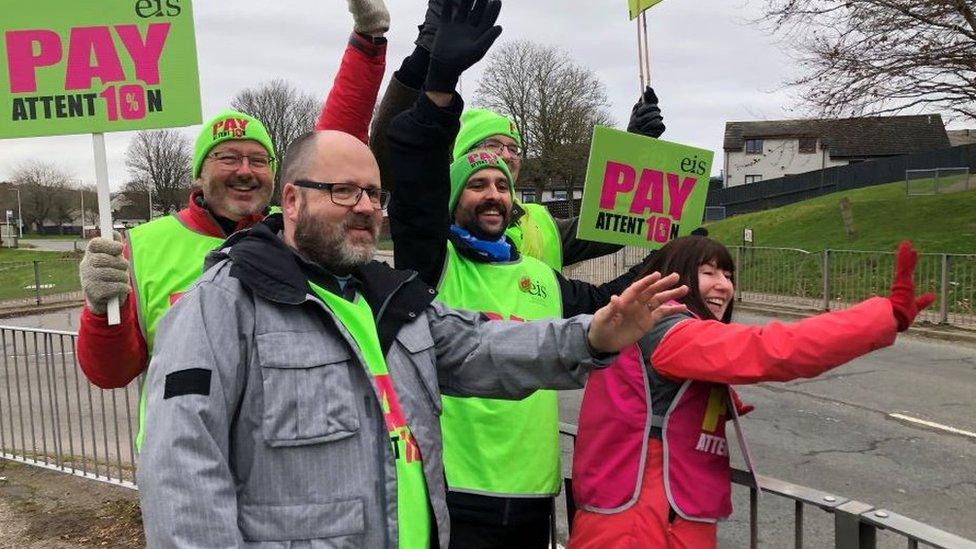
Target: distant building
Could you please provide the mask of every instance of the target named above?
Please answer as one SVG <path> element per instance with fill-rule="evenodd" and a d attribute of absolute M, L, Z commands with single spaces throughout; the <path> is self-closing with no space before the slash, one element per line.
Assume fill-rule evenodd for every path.
<path fill-rule="evenodd" d="M 724 186 L 728 188 L 780 177 L 875 159 L 909 154 L 950 147 L 950 143 L 941 115 L 896 116 L 837 119 L 812 119 L 765 121 L 727 122 L 724 141 Z"/>
<path fill-rule="evenodd" d="M 556 201 L 569 200 L 569 190 L 562 184 L 553 184 L 542 192 L 541 197 L 532 184 L 520 182 L 516 184 L 515 192 L 516 198 L 525 203 L 546 203 Z M 582 183 L 573 187 L 573 199 L 578 199 L 582 198 L 583 188 Z"/>

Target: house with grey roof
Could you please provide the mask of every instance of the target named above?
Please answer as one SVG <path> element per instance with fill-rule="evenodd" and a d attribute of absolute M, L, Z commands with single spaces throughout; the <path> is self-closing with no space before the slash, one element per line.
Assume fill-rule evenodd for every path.
<path fill-rule="evenodd" d="M 941 115 L 923 115 L 870 117 L 840 119 L 808 119 L 765 121 L 726 122 L 724 141 L 724 184 L 726 188 L 847 164 L 950 147 L 950 142 Z"/>

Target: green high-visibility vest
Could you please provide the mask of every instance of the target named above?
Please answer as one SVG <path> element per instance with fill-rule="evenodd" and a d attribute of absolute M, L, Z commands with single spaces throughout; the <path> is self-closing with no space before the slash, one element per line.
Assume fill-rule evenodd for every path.
<path fill-rule="evenodd" d="M 140 324 L 150 358 L 152 354 L 157 326 L 160 320 L 179 296 L 190 288 L 203 272 L 203 265 L 207 253 L 220 245 L 224 239 L 203 234 L 188 227 L 175 214 L 135 227 L 129 231 L 129 247 L 134 291 Z M 144 438 L 144 422 L 147 393 L 144 386 L 140 394 L 139 429 L 136 439 L 136 448 L 140 451 Z"/>
<path fill-rule="evenodd" d="M 351 335 L 372 378 L 381 406 L 392 443 L 395 447 L 395 460 L 397 491 L 397 528 L 399 549 L 426 549 L 430 547 L 431 527 L 431 511 L 426 483 L 422 467 L 422 456 L 401 407 L 383 355 L 372 309 L 363 297 L 357 294 L 353 303 L 309 281 L 310 288 L 322 300 Z"/>
<path fill-rule="evenodd" d="M 449 489 L 455 491 L 500 496 L 545 496 L 558 494 L 561 475 L 558 438 L 558 413 L 556 391 L 538 391 L 521 401 L 443 396 L 442 430 L 444 463 Z M 459 255 L 449 242 L 446 267 L 439 285 L 439 299 L 449 306 L 482 312 L 494 319 L 530 320 L 562 317 L 562 303 L 558 282 L 551 267 L 534 258 L 523 256 L 520 260 L 506 263 L 482 263 L 466 260 Z"/>
<path fill-rule="evenodd" d="M 515 244 L 520 253 L 524 256 L 530 256 L 543 262 L 556 271 L 562 271 L 563 264 L 561 237 L 557 227 L 549 211 L 542 204 L 518 203 L 525 213 L 519 220 L 517 224 L 508 228 L 506 234 Z"/>

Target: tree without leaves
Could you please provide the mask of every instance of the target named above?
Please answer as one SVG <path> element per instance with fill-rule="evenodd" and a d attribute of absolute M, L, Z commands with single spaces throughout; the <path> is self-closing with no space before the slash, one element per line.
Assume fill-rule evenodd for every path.
<path fill-rule="evenodd" d="M 561 49 L 526 41 L 516 41 L 504 44 L 494 50 L 482 75 L 476 95 L 477 104 L 508 116 L 515 122 L 521 133 L 524 177 L 536 187 L 536 196 L 540 197 L 549 182 L 560 182 L 566 185 L 571 198 L 573 184 L 582 182 L 585 175 L 587 155 L 594 125 L 613 125 L 607 109 L 609 103 L 604 86 L 592 71 L 575 63 Z"/>
<path fill-rule="evenodd" d="M 130 180 L 124 184 L 119 193 L 122 199 L 118 203 L 114 215 L 121 219 L 150 219 L 149 215 L 150 205 L 150 184 L 141 180 Z M 152 210 L 157 210 L 161 208 L 155 203 L 155 196 L 153 196 Z"/>
<path fill-rule="evenodd" d="M 976 17 L 971 0 L 766 0 L 766 15 L 758 21 L 784 38 L 806 71 L 805 75 L 787 83 L 801 89 L 802 98 L 821 115 L 832 117 L 847 115 L 880 115 L 924 107 L 948 111 L 956 118 L 976 119 Z"/>
<path fill-rule="evenodd" d="M 60 224 L 71 220 L 71 213 L 80 207 L 80 198 L 76 205 L 71 199 L 71 190 L 75 185 L 72 176 L 61 167 L 49 162 L 41 161 L 29 161 L 15 168 L 11 180 L 21 191 L 21 202 L 25 231 L 32 226 L 37 230 L 48 222 Z"/>
<path fill-rule="evenodd" d="M 133 179 L 143 182 L 145 193 L 152 192 L 154 205 L 166 215 L 171 211 L 179 210 L 185 203 L 192 182 L 192 157 L 189 139 L 176 130 L 139 131 L 129 145 L 126 155 L 126 164 Z"/>
<path fill-rule="evenodd" d="M 252 116 L 259 120 L 265 125 L 274 144 L 274 155 L 279 165 L 288 146 L 294 139 L 314 129 L 321 103 L 313 95 L 299 90 L 285 80 L 276 79 L 262 84 L 254 89 L 248 88 L 238 93 L 231 102 L 233 108 Z M 275 191 L 272 200 L 275 204 L 280 202 L 280 172 L 275 173 Z"/>

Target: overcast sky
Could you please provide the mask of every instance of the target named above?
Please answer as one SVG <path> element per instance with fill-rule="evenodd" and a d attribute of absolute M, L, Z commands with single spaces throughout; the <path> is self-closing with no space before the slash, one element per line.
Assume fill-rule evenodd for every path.
<path fill-rule="evenodd" d="M 722 165 L 721 150 L 725 121 L 788 118 L 799 115 L 794 92 L 782 89 L 782 82 L 793 73 L 793 63 L 777 44 L 748 21 L 759 14 L 760 0 L 667 0 L 648 11 L 653 83 L 660 99 L 667 129 L 663 138 L 716 151 L 713 173 Z M 239 90 L 280 76 L 323 99 L 329 89 L 353 22 L 343 0 L 291 0 L 284 2 L 237 0 L 230 2 L 194 2 L 203 113 L 204 120 L 225 107 Z M 592 69 L 606 86 L 617 126 L 624 126 L 639 90 L 635 23 L 628 21 L 625 0 L 505 0 L 499 22 L 504 29 L 500 40 L 526 39 L 563 48 L 575 61 Z M 57 162 L 88 184 L 94 181 L 91 136 L 80 136 L 0 140 L 0 181 L 7 179 L 19 163 L 32 158 Z M 388 55 L 387 80 L 413 46 L 417 24 L 421 21 L 427 4 L 419 0 L 387 0 L 393 16 Z M 123 154 L 132 136 L 130 132 L 106 134 L 112 190 L 120 188 L 127 178 Z M 484 61 L 466 74 L 463 83 L 466 99 L 472 99 Z M 200 126 L 182 129 L 193 140 Z"/>

